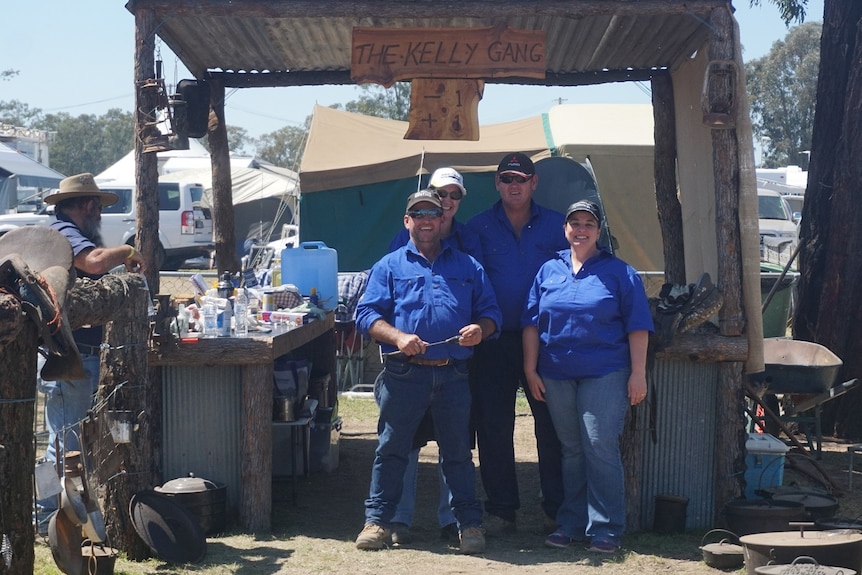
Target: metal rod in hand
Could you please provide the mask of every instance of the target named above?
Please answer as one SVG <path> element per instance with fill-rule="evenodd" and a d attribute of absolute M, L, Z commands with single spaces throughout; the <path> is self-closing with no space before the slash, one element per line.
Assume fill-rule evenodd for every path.
<path fill-rule="evenodd" d="M 457 343 L 460 339 L 461 335 L 456 335 L 441 341 L 430 343 L 426 345 L 426 349 L 431 347 L 448 344 Z M 386 358 L 399 359 L 403 357 L 411 357 L 401 351 L 395 351 L 393 352 L 388 352 L 383 354 L 383 357 Z"/>

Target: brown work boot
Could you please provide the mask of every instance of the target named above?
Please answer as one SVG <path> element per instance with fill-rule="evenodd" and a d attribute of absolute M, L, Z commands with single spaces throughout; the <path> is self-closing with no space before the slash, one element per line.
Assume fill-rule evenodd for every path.
<path fill-rule="evenodd" d="M 476 554 L 484 552 L 486 546 L 484 530 L 477 526 L 471 526 L 462 530 L 460 536 L 460 552 L 463 554 Z"/>
<path fill-rule="evenodd" d="M 409 544 L 414 540 L 409 526 L 403 523 L 393 522 L 391 525 L 391 539 L 393 545 L 405 545 Z"/>
<path fill-rule="evenodd" d="M 489 514 L 484 517 L 482 528 L 483 527 L 488 536 L 501 536 L 505 534 L 516 532 L 516 523 L 502 518 L 495 515 Z"/>
<path fill-rule="evenodd" d="M 391 543 L 391 533 L 389 529 L 373 524 L 366 524 L 356 540 L 356 548 L 362 550 L 378 550 L 382 549 Z"/>

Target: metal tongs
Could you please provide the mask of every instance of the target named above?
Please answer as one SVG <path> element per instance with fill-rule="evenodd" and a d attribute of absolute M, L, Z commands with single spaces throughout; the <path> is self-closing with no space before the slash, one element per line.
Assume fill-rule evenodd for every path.
<path fill-rule="evenodd" d="M 455 335 L 447 339 L 427 344 L 426 349 L 431 347 L 448 344 L 457 343 L 460 341 L 461 337 L 460 335 Z M 393 352 L 388 352 L 383 354 L 383 358 L 400 359 L 406 358 L 414 356 L 409 356 L 401 351 L 395 351 Z"/>

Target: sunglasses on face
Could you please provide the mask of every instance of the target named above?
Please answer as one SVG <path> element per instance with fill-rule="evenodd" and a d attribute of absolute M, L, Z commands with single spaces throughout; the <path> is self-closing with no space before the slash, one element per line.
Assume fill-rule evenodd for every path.
<path fill-rule="evenodd" d="M 532 176 L 527 177 L 516 175 L 503 174 L 499 176 L 500 181 L 505 184 L 510 184 L 514 182 L 519 183 L 524 183 L 530 181 L 532 178 Z"/>
<path fill-rule="evenodd" d="M 433 209 L 427 209 L 411 210 L 407 212 L 408 216 L 414 219 L 434 219 L 442 217 L 443 211 L 440 209 L 435 208 Z"/>
<path fill-rule="evenodd" d="M 444 189 L 436 189 L 435 187 L 435 191 L 441 199 L 449 197 L 453 200 L 459 200 L 463 198 L 463 193 L 460 189 L 450 192 Z"/>

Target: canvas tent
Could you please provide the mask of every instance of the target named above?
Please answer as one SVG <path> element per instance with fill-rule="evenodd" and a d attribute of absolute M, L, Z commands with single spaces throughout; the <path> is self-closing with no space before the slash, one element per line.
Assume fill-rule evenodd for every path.
<path fill-rule="evenodd" d="M 66 176 L 45 166 L 7 145 L 0 143 L 0 213 L 13 208 L 18 204 L 18 188 L 53 188 L 58 186 L 60 181 Z"/>
<path fill-rule="evenodd" d="M 462 222 L 499 199 L 492 178 L 501 157 L 508 151 L 523 151 L 539 162 L 552 156 L 566 156 L 592 166 L 613 235 L 619 240 L 620 255 L 641 271 L 663 270 L 662 248 L 651 177 L 653 155 L 651 106 L 613 105 L 585 106 L 565 105 L 552 107 L 550 113 L 513 122 L 482 126 L 480 140 L 473 142 L 403 140 L 408 123 L 360 115 L 316 106 L 299 176 L 303 188 L 301 241 L 322 241 L 337 250 L 341 271 L 365 270 L 384 253 L 401 224 L 405 197 L 427 182 L 428 174 L 438 167 L 452 166 L 463 173 L 468 193 L 461 204 L 457 218 Z M 538 167 L 541 175 L 536 200 L 560 211 L 577 198 L 565 190 L 565 181 L 548 179 Z"/>

